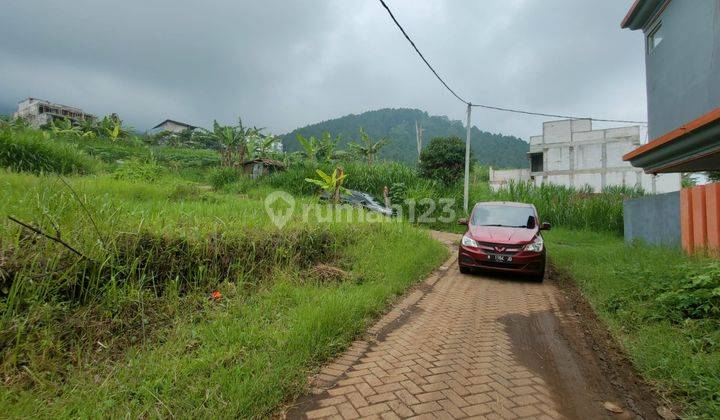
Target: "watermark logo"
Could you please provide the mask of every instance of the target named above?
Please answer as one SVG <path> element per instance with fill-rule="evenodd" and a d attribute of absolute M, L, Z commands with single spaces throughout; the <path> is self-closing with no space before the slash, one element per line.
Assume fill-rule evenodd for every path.
<path fill-rule="evenodd" d="M 304 223 L 311 221 L 319 223 L 341 222 L 356 223 L 370 223 L 405 220 L 411 223 L 423 224 L 444 223 L 453 223 L 456 219 L 456 200 L 452 198 L 443 198 L 437 199 L 425 198 L 417 200 L 409 199 L 393 204 L 388 207 L 366 197 L 354 201 L 348 200 L 335 204 L 328 201 L 318 202 L 312 200 L 302 201 L 298 207 L 295 197 L 285 191 L 277 190 L 267 195 L 264 201 L 265 209 L 272 223 L 280 229 L 284 228 L 297 211 L 296 218 Z"/>
<path fill-rule="evenodd" d="M 282 229 L 292 217 L 295 207 L 295 200 L 292 195 L 284 191 L 275 191 L 267 195 L 264 201 L 265 208 L 273 224 L 280 229 Z"/>

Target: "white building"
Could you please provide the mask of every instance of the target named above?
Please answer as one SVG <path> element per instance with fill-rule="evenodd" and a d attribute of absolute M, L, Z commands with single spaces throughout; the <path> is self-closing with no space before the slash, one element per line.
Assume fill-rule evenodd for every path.
<path fill-rule="evenodd" d="M 489 182 L 490 186 L 493 190 L 497 190 L 505 186 L 511 182 L 517 183 L 522 182 L 526 182 L 530 180 L 530 169 L 515 169 L 497 170 L 490 167 L 489 170 Z"/>
<path fill-rule="evenodd" d="M 81 109 L 74 107 L 54 103 L 44 100 L 29 97 L 18 103 L 18 110 L 13 115 L 14 118 L 21 118 L 27 121 L 32 127 L 37 128 L 50 123 L 53 119 L 68 119 L 75 123 L 89 119 L 96 119 L 95 115 L 87 114 Z"/>
<path fill-rule="evenodd" d="M 162 122 L 151 129 L 160 132 L 164 131 L 177 134 L 184 132 L 186 130 L 194 130 L 196 127 L 189 124 L 168 119 L 167 119 Z"/>
<path fill-rule="evenodd" d="M 622 156 L 640 145 L 640 126 L 633 126 L 594 130 L 590 119 L 546 121 L 543 125 L 543 135 L 530 137 L 530 167 L 529 176 L 523 169 L 515 172 L 501 171 L 494 180 L 491 172 L 490 184 L 497 188 L 507 182 L 507 179 L 526 179 L 539 186 L 543 183 L 550 183 L 579 188 L 589 186 L 597 193 L 607 186 L 640 187 L 651 194 L 678 191 L 681 187 L 681 175 L 677 174 L 650 175 L 622 160 Z"/>

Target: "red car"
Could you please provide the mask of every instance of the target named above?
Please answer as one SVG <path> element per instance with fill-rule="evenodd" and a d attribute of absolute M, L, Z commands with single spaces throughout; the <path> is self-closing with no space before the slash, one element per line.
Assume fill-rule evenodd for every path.
<path fill-rule="evenodd" d="M 549 222 L 540 224 L 536 209 L 532 204 L 509 202 L 481 202 L 474 206 L 469 220 L 461 219 L 457 223 L 468 226 L 467 232 L 463 235 L 459 249 L 458 261 L 460 272 L 467 273 L 477 270 L 487 270 L 516 273 L 531 276 L 534 281 L 542 282 L 544 275 L 546 259 L 546 251 L 540 230 L 550 230 Z"/>

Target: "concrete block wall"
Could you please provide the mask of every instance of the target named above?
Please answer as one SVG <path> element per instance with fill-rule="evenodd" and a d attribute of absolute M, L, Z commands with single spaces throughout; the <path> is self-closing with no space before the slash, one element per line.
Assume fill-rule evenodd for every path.
<path fill-rule="evenodd" d="M 674 192 L 623 200 L 624 236 L 626 243 L 641 241 L 648 244 L 680 247 L 681 241 L 680 191 Z"/>

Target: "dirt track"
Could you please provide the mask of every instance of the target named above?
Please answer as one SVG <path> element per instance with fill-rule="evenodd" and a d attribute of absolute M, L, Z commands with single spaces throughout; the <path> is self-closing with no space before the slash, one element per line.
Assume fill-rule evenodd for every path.
<path fill-rule="evenodd" d="M 577 291 L 567 282 L 556 283 L 554 273 L 542 285 L 512 278 L 459 274 L 455 258 L 450 259 L 372 328 L 366 338 L 358 341 L 339 359 L 324 368 L 314 380 L 315 394 L 297 403 L 288 413 L 289 418 L 357 418 L 362 417 L 407 418 L 417 416 L 428 418 L 458 418 L 469 417 L 502 418 L 657 418 L 655 397 L 637 377 Z M 435 236 L 451 246 L 460 236 L 436 232 Z M 602 405 L 610 401 L 624 410 L 618 414 L 609 411 Z"/>

